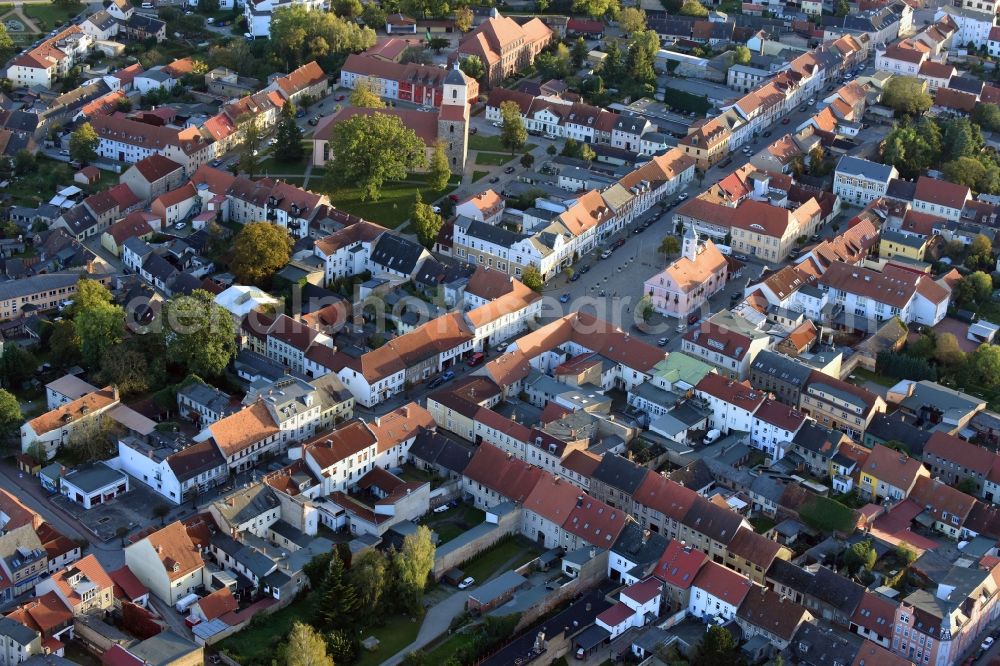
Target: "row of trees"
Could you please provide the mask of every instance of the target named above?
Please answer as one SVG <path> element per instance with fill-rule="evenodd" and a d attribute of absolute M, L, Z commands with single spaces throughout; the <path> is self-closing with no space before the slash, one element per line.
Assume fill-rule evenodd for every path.
<path fill-rule="evenodd" d="M 389 616 L 399 614 L 419 616 L 423 612 L 422 604 L 424 589 L 433 566 L 436 549 L 431 539 L 431 531 L 422 525 L 414 534 L 405 537 L 400 550 L 391 549 L 387 552 L 371 549 L 352 559 L 347 548 L 338 548 L 325 557 L 318 558 L 308 565 L 306 571 L 310 578 L 318 611 L 311 624 L 292 629 L 287 643 L 280 651 L 289 666 L 329 664 L 328 659 L 338 663 L 350 663 L 354 661 L 359 649 L 358 639 L 359 631 L 377 624 Z"/>

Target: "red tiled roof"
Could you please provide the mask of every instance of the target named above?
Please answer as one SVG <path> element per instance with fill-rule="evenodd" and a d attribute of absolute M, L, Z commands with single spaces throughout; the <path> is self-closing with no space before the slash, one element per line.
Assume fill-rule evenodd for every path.
<path fill-rule="evenodd" d="M 705 393 L 749 412 L 754 413 L 764 402 L 767 398 L 766 392 L 755 389 L 747 382 L 738 382 L 718 374 L 711 373 L 704 376 L 696 386 L 694 390 Z"/>
<path fill-rule="evenodd" d="M 709 558 L 705 553 L 697 549 L 685 545 L 678 540 L 672 540 L 667 547 L 653 570 L 654 575 L 673 587 L 680 589 L 689 589 L 694 582 L 701 567 Z"/>
<path fill-rule="evenodd" d="M 646 603 L 652 600 L 662 592 L 663 583 L 655 577 L 651 576 L 640 582 L 633 584 L 620 593 L 641 605 Z"/>
<path fill-rule="evenodd" d="M 114 571 L 109 574 L 115 585 L 115 595 L 118 597 L 124 597 L 130 601 L 138 599 L 149 592 L 147 588 L 137 578 L 126 565 Z"/>
<path fill-rule="evenodd" d="M 743 601 L 752 588 L 752 582 L 747 578 L 727 568 L 712 561 L 707 561 L 696 576 L 693 586 L 705 591 L 709 594 L 730 604 L 738 607 Z"/>

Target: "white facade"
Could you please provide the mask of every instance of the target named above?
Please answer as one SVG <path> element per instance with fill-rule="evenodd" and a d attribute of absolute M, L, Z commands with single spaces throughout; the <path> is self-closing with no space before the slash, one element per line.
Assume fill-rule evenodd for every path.
<path fill-rule="evenodd" d="M 842 168 L 838 165 L 834 178 L 833 193 L 848 203 L 859 205 L 866 205 L 872 201 L 885 195 L 890 181 L 898 177 L 898 171 L 893 167 L 888 167 L 888 177 L 880 175 L 883 169 L 877 168 L 870 173 L 867 169 Z M 865 160 L 859 160 L 852 158 L 851 166 L 856 162 L 866 162 L 870 165 L 881 167 Z"/>

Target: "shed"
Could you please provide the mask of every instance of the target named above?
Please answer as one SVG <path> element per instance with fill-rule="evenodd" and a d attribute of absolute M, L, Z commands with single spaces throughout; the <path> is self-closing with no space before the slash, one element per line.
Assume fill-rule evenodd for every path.
<path fill-rule="evenodd" d="M 485 613 L 497 607 L 510 600 L 516 591 L 526 585 L 527 579 L 513 570 L 509 570 L 470 593 L 467 603 L 467 610 L 481 614 Z"/>

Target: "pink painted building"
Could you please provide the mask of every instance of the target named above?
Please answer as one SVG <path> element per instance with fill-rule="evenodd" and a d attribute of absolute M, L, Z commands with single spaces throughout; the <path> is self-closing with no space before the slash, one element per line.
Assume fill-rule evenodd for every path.
<path fill-rule="evenodd" d="M 700 308 L 709 298 L 724 287 L 727 275 L 727 260 L 710 239 L 701 246 L 695 231 L 689 227 L 684 236 L 681 256 L 660 273 L 646 280 L 644 292 L 650 297 L 652 307 L 662 314 L 683 319 Z"/>

